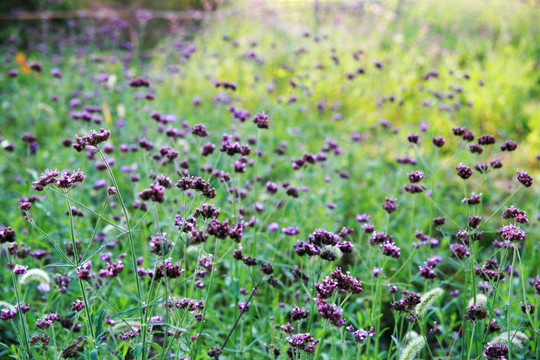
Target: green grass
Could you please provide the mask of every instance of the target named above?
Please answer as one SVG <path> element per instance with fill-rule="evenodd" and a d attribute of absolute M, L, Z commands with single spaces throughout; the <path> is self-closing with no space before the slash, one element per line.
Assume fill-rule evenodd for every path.
<path fill-rule="evenodd" d="M 56 324 L 48 347 L 30 346 L 33 358 L 56 358 L 79 334 L 88 340 L 79 358 L 165 358 L 159 331 L 127 341 L 118 338 L 119 326 L 148 321 L 151 316 L 161 316 L 171 331 L 182 330 L 175 341 L 164 340 L 174 354 L 203 360 L 211 347 L 221 347 L 231 331 L 222 359 L 273 359 L 264 346 L 276 345 L 284 359 L 289 337 L 274 326 L 287 324 L 293 304 L 312 310 L 309 319 L 292 324 L 298 333 L 310 332 L 321 341 L 315 348 L 316 356 L 302 353 L 302 358 L 397 359 L 406 345 L 405 336 L 412 329 L 428 340 L 418 358 L 482 358 L 482 350 L 494 336 L 483 331 L 488 319 L 495 318 L 504 331 L 519 329 L 529 336 L 538 336 L 539 315 L 525 316 L 520 309 L 520 300 L 539 305 L 533 284 L 540 270 L 536 261 L 538 232 L 540 127 L 537 5 L 519 2 L 442 1 L 404 2 L 398 17 L 395 2 L 327 11 L 324 2 L 316 18 L 310 3 L 282 2 L 271 4 L 263 11 L 248 10 L 242 2 L 213 15 L 191 39 L 197 50 L 186 60 L 173 45 L 175 37 L 163 39 L 146 59 L 133 58 L 125 68 L 121 62 L 130 54 L 113 46 L 98 50 L 93 40 L 82 55 L 75 55 L 82 44 L 47 42 L 48 53 L 2 45 L 43 65 L 43 73 L 27 72 L 13 61 L 0 64 L 1 147 L 14 143 L 14 152 L 1 151 L 0 223 L 15 229 L 20 246 L 52 251 L 45 259 L 7 257 L 14 263 L 45 270 L 51 278 L 62 272 L 73 278 L 65 295 L 52 283 L 50 292 L 40 294 L 35 283 L 15 286 L 5 265 L 0 272 L 1 300 L 16 305 L 18 295 L 33 309 L 24 316 L 0 323 L 0 358 L 28 358 L 23 338 L 42 333 L 33 325 L 41 316 L 54 311 L 83 325 L 80 334 L 72 333 Z M 231 256 L 239 244 L 210 236 L 204 245 L 187 245 L 187 235 L 175 227 L 175 215 L 186 216 L 204 202 L 221 208 L 220 220 L 258 219 L 254 227 L 245 227 L 241 244 L 245 255 L 274 265 L 278 286 L 261 285 L 249 311 L 238 320 L 237 302 L 245 302 L 262 275 L 257 267 L 248 267 Z M 340 305 L 348 325 L 365 329 L 374 326 L 377 334 L 359 346 L 345 329 L 332 326 L 317 312 L 315 285 L 339 266 L 363 283 L 362 295 L 335 295 L 327 301 Z M 31 219 L 64 251 L 64 244 L 80 239 L 97 272 L 107 265 L 97 254 L 110 251 L 113 261 L 124 252 L 124 271 L 115 279 L 94 279 L 79 286 L 73 266 L 22 216 L 17 199 L 33 195 L 47 195 L 31 207 Z M 183 159 L 188 161 L 190 174 L 205 177 L 218 194 L 211 200 L 173 188 L 166 190 L 164 204 L 147 202 L 147 211 L 131 206 L 153 181 L 149 176 L 164 174 L 177 183 Z M 478 290 L 474 268 L 495 257 L 504 269 L 513 264 L 520 272 L 510 281 L 490 283 L 494 290 L 487 303 L 489 318 L 473 325 L 463 319 L 466 305 Z M 356 250 L 329 263 L 318 257 L 297 256 L 294 244 L 320 228 L 336 233 L 348 225 L 355 230 L 349 237 Z M 149 239 L 158 233 L 168 235 L 173 263 L 179 260 L 186 271 L 179 279 L 166 278 L 162 284 L 141 279 L 140 296 L 132 261 L 143 256 L 142 268 L 151 268 L 164 258 L 150 252 Z M 87 176 L 83 184 L 69 191 L 68 199 L 86 215 L 74 218 L 73 238 L 64 197 L 50 189 L 41 194 L 30 187 L 44 170 L 53 169 L 81 169 Z M 114 145 L 112 173 L 95 169 L 100 159 L 61 145 L 63 140 L 103 127 L 112 131 L 107 144 Z M 388 294 L 387 284 L 422 294 L 439 286 L 445 291 L 422 318 L 411 324 L 388 304 L 401 296 Z M 526 210 L 530 223 L 521 227 L 528 233 L 519 252 L 491 246 L 501 226 L 510 222 L 500 218 L 505 205 Z M 471 256 L 462 260 L 451 258 L 449 248 L 472 215 L 482 216 L 483 239 L 470 246 Z M 219 152 L 222 133 L 238 133 L 243 143 L 256 138 L 245 174 L 234 173 L 233 163 L 238 159 Z M 388 231 L 402 251 L 399 259 L 383 257 L 380 248 L 370 244 L 355 216 L 367 212 L 377 232 Z M 154 111 L 177 116 L 171 126 L 181 129 L 203 122 L 211 135 L 204 140 L 188 133 L 184 138 L 170 139 L 149 116 Z M 192 312 L 176 310 L 166 316 L 163 300 L 172 294 L 178 298 L 205 299 L 204 322 L 196 322 Z M 470 153 L 467 143 L 452 135 L 452 127 L 465 126 L 477 135 L 492 134 L 498 139 L 480 155 Z M 330 139 L 337 142 L 343 154 L 325 153 L 328 160 L 293 171 L 291 161 L 308 153 L 318 154 Z M 504 166 L 482 175 L 476 171 L 465 186 L 454 170 L 457 164 L 487 163 L 501 157 Z M 71 119 L 70 99 L 101 108 L 102 125 Z M 423 170 L 427 191 L 418 195 L 404 192 L 408 172 Z M 204 288 L 195 285 L 199 256 L 213 254 L 215 270 L 203 277 Z M 420 277 L 417 269 L 433 254 L 443 257 L 432 281 Z M 539 357 L 540 345 L 535 337 L 520 350 L 511 347 L 511 359 Z M 120 152 L 120 144 L 138 144 L 143 137 L 154 143 L 152 151 Z M 180 153 L 172 164 L 164 165 L 154 156 L 165 145 Z M 440 241 L 439 247 L 413 247 L 417 230 Z M 230 183 L 224 183 L 199 169 L 205 164 L 230 173 Z M 519 187 L 515 169 L 526 169 L 536 180 L 530 188 Z M 112 187 L 116 180 L 122 196 L 107 197 L 106 190 L 91 187 L 100 178 Z M 270 129 L 258 129 L 250 119 L 261 110 L 269 114 Z M 34 155 L 20 138 L 25 132 L 37 135 L 38 151 Z M 84 294 L 88 299 L 88 312 L 70 312 L 71 303 Z M 250 110 L 251 116 L 243 123 L 233 119 L 228 107 Z M 151 89 L 128 87 L 129 77 L 148 77 Z M 385 197 L 397 198 L 398 209 L 389 216 L 382 208 Z M 474 192 L 483 194 L 481 205 L 467 206 L 460 201 Z M 517 151 L 502 154 L 498 147 L 507 139 L 518 141 Z M 238 91 L 226 91 L 214 86 L 215 81 L 236 81 Z M 216 151 L 206 159 L 199 150 L 208 140 L 216 144 Z M 300 190 L 298 199 L 287 195 L 281 185 L 286 182 Z M 446 216 L 446 224 L 437 230 L 430 224 L 436 216 Z M 422 140 L 416 147 L 407 142 L 408 133 L 419 133 Z M 280 232 L 285 226 L 298 226 L 299 234 L 291 237 Z M 280 185 L 274 196 L 263 189 L 268 180 Z M 417 165 L 397 164 L 396 157 L 415 157 Z M 155 100 L 134 99 L 135 92 L 155 93 Z M 438 149 L 431 142 L 432 136 L 445 136 L 446 144 Z M 90 76 L 108 72 L 109 82 L 98 83 Z M 296 265 L 310 280 L 293 281 Z M 64 78 L 55 80 L 49 73 L 52 68 L 60 68 Z M 366 73 L 349 80 L 346 76 L 362 66 Z M 427 81 L 421 77 L 434 68 L 440 75 Z M 231 97 L 230 104 L 212 101 L 218 95 Z M 19 77 L 9 80 L 7 71 L 19 68 Z M 288 143 L 282 156 L 275 152 L 282 142 Z M 267 229 L 272 221 L 280 224 L 277 233 Z M 362 142 L 351 141 L 352 133 L 363 134 Z M 115 327 L 105 323 L 104 315 L 116 320 Z M 95 232 L 103 236 L 103 242 L 90 240 Z M 130 226 L 126 224 L 122 201 L 126 204 Z M 132 174 L 120 171 L 126 165 L 136 169 Z M 372 276 L 374 267 L 383 268 L 378 278 Z M 428 332 L 436 321 L 440 334 Z M 262 203 L 264 210 L 254 211 L 253 203 Z M 351 55 L 360 49 L 364 52 L 357 60 Z M 112 250 L 99 247 L 116 241 Z M 418 128 L 423 121 L 428 124 L 425 133 Z M 195 96 L 202 98 L 199 106 L 192 104 Z M 140 176 L 140 182 L 129 181 L 133 174 Z M 382 69 L 375 68 L 374 61 L 382 61 Z M 106 339 L 94 338 L 105 330 Z M 459 104 L 450 111 L 439 108 Z M 392 124 L 383 128 L 381 118 Z M 256 59 L 245 56 L 254 51 Z M 458 297 L 449 294 L 460 289 Z"/>

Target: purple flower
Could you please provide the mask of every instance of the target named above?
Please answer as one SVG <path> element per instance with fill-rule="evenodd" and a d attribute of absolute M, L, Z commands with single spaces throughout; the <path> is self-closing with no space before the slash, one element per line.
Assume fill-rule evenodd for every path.
<path fill-rule="evenodd" d="M 484 309 L 484 305 L 476 304 L 477 305 L 472 305 L 468 307 L 464 318 L 472 322 L 476 322 L 478 320 L 482 320 L 486 318 L 488 314 L 488 311 Z"/>
<path fill-rule="evenodd" d="M 444 145 L 445 141 L 446 140 L 442 137 L 436 136 L 432 138 L 432 140 L 433 144 L 437 147 L 442 147 Z"/>
<path fill-rule="evenodd" d="M 514 151 L 517 147 L 517 143 L 511 140 L 506 140 L 504 144 L 500 146 L 501 151 L 509 151 L 507 152 Z"/>
<path fill-rule="evenodd" d="M 3 308 L 0 312 L 0 320 L 5 321 L 11 320 L 12 319 L 16 316 L 17 312 L 8 308 Z"/>
<path fill-rule="evenodd" d="M 481 203 L 481 198 L 483 194 L 482 193 L 476 194 L 473 191 L 470 198 L 463 198 L 461 202 L 464 203 L 466 203 L 470 205 L 477 205 Z"/>
<path fill-rule="evenodd" d="M 410 182 L 412 183 L 416 183 L 420 182 L 424 179 L 424 175 L 423 171 L 421 171 L 417 170 L 407 174 L 407 176 Z"/>
<path fill-rule="evenodd" d="M 514 219 L 516 222 L 521 223 L 528 223 L 528 219 L 525 211 L 519 209 L 512 206 L 509 208 L 505 208 L 504 213 L 503 211 L 502 218 L 505 219 Z"/>
<path fill-rule="evenodd" d="M 312 334 L 308 333 L 301 333 L 293 336 L 287 339 L 290 346 L 294 348 L 300 349 L 308 353 L 314 353 L 314 346 L 320 341 L 319 339 L 315 340 Z"/>
<path fill-rule="evenodd" d="M 456 243 L 457 244 L 451 244 L 450 247 L 451 254 L 450 252 L 450 257 L 455 257 L 459 259 L 464 259 L 464 258 L 469 256 L 471 254 L 468 250 L 464 245 Z"/>
<path fill-rule="evenodd" d="M 253 121 L 257 126 L 258 128 L 263 129 L 268 129 L 269 127 L 268 121 L 268 117 L 265 113 L 264 111 L 262 112 L 257 114 L 253 117 Z"/>
<path fill-rule="evenodd" d="M 461 138 L 466 141 L 468 141 L 470 142 L 474 140 L 475 136 L 471 131 L 467 130 L 465 130 L 465 132 Z"/>
<path fill-rule="evenodd" d="M 290 236 L 299 234 L 299 228 L 294 226 L 289 226 L 282 229 L 282 233 L 283 233 Z"/>
<path fill-rule="evenodd" d="M 322 318 L 329 319 L 330 323 L 339 328 L 344 325 L 346 320 L 342 316 L 343 310 L 338 308 L 336 304 L 331 305 L 325 300 L 320 298 L 316 298 L 315 301 L 316 302 L 318 311 Z"/>
<path fill-rule="evenodd" d="M 499 233 L 500 233 L 503 239 L 510 241 L 522 241 L 526 238 L 526 233 L 517 226 L 513 225 L 514 224 L 509 224 L 499 229 Z"/>
<path fill-rule="evenodd" d="M 209 135 L 206 129 L 204 124 L 200 123 L 202 124 L 197 124 L 193 126 L 192 131 L 191 129 L 192 134 L 196 135 L 200 137 L 206 137 Z"/>
<path fill-rule="evenodd" d="M 437 218 L 433 218 L 433 226 L 437 227 L 445 224 L 445 217 L 435 217 Z"/>
<path fill-rule="evenodd" d="M 13 269 L 13 273 L 17 275 L 21 275 L 26 273 L 28 268 L 28 266 L 24 266 L 17 264 L 16 264 Z"/>
<path fill-rule="evenodd" d="M 471 168 L 470 167 L 465 165 L 462 163 L 461 163 L 456 166 L 457 174 L 463 179 L 469 179 L 473 172 Z"/>
<path fill-rule="evenodd" d="M 420 138 L 418 134 L 412 133 L 408 135 L 407 138 L 409 142 L 410 143 L 415 144 L 419 144 L 420 142 Z"/>
<path fill-rule="evenodd" d="M 505 345 L 501 340 L 500 342 L 496 342 L 485 347 L 484 348 L 484 354 L 488 360 L 506 360 L 506 356 L 508 355 L 509 351 L 509 349 L 507 345 Z"/>
<path fill-rule="evenodd" d="M 533 182 L 533 178 L 525 171 L 519 171 L 518 169 L 517 174 L 517 180 L 526 187 L 530 187 L 531 186 Z"/>
<path fill-rule="evenodd" d="M 376 334 L 375 333 L 374 327 L 372 327 L 367 331 L 363 329 L 356 330 L 351 325 L 346 327 L 346 330 L 350 332 L 351 334 L 355 339 L 357 343 L 362 344 L 367 337 L 372 337 Z"/>
<path fill-rule="evenodd" d="M 356 221 L 361 222 L 368 222 L 371 218 L 371 216 L 365 213 L 361 214 L 357 214 L 356 217 Z"/>
<path fill-rule="evenodd" d="M 405 290 L 401 290 L 402 298 L 394 302 L 390 302 L 391 307 L 396 311 L 407 312 L 411 312 L 415 307 L 417 305 L 421 302 L 421 298 L 420 294 L 419 294 Z"/>
<path fill-rule="evenodd" d="M 158 183 L 151 183 L 148 189 L 145 189 L 139 193 L 139 197 L 143 200 L 150 200 L 154 202 L 162 203 L 165 201 L 164 194 L 164 187 L 162 186 Z"/>
<path fill-rule="evenodd" d="M 385 211 L 390 214 L 390 213 L 394 212 L 397 208 L 396 201 L 398 200 L 395 198 L 391 198 L 385 197 L 385 202 L 382 206 Z"/>
<path fill-rule="evenodd" d="M 490 145 L 495 144 L 496 140 L 494 136 L 492 135 L 486 134 L 488 135 L 483 135 L 478 138 L 478 144 L 481 145 Z"/>
<path fill-rule="evenodd" d="M 381 245 L 383 255 L 395 258 L 399 258 L 401 254 L 400 253 L 400 248 L 395 245 L 395 243 L 391 242 L 386 242 Z"/>
<path fill-rule="evenodd" d="M 310 311 L 299 307 L 295 305 L 294 306 L 290 313 L 291 321 L 299 321 L 303 319 L 307 319 L 309 317 Z"/>
<path fill-rule="evenodd" d="M 248 311 L 251 305 L 251 303 L 247 302 L 249 303 L 238 302 L 238 304 L 237 306 L 240 313 L 243 313 Z"/>
<path fill-rule="evenodd" d="M 87 148 L 87 146 L 91 146 L 95 147 L 102 142 L 107 141 L 110 135 L 110 131 L 105 129 L 101 128 L 99 132 L 94 131 L 96 130 L 91 130 L 90 134 L 86 134 L 80 138 L 77 134 L 75 141 L 77 142 L 73 146 L 74 149 L 79 152 Z"/>
<path fill-rule="evenodd" d="M 6 243 L 9 242 L 14 242 L 16 239 L 16 235 L 14 230 L 9 226 L 8 227 L 0 226 L 0 244 Z"/>
<path fill-rule="evenodd" d="M 76 301 L 72 303 L 71 310 L 76 312 L 80 311 L 85 307 L 85 303 L 79 299 L 76 300 Z"/>

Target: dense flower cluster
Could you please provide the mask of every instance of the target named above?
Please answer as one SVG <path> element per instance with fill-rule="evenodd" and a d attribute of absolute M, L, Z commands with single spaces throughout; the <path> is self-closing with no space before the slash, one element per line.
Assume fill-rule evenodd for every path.
<path fill-rule="evenodd" d="M 417 305 L 421 302 L 421 295 L 413 292 L 410 292 L 406 290 L 401 290 L 402 298 L 396 301 L 389 303 L 394 310 L 404 312 L 411 312 L 415 307 Z"/>
<path fill-rule="evenodd" d="M 12 227 L 8 226 L 7 227 L 1 226 L 0 227 L 0 244 L 3 244 L 9 242 L 14 242 L 16 239 L 16 234 Z"/>
<path fill-rule="evenodd" d="M 488 312 L 483 304 L 478 304 L 474 305 L 475 304 L 468 306 L 465 316 L 466 319 L 472 322 L 476 322 L 476 321 L 485 319 L 488 315 Z"/>
<path fill-rule="evenodd" d="M 314 339 L 313 335 L 309 333 L 299 333 L 301 334 L 296 334 L 289 338 L 287 340 L 290 346 L 295 348 L 300 349 L 309 354 L 315 353 L 315 346 L 321 341 L 318 339 Z"/>
<path fill-rule="evenodd" d="M 522 241 L 525 239 L 526 235 L 525 231 L 524 231 L 518 226 L 512 225 L 514 224 L 509 224 L 499 229 L 499 233 L 500 233 L 503 239 L 510 241 Z"/>
<path fill-rule="evenodd" d="M 97 147 L 99 144 L 108 140 L 110 136 L 110 131 L 105 129 L 101 128 L 99 132 L 91 129 L 90 134 L 86 134 L 81 137 L 77 135 L 75 140 L 76 144 L 73 144 L 73 148 L 79 152 L 87 148 L 88 146 Z"/>
<path fill-rule="evenodd" d="M 513 219 L 518 223 L 528 223 L 529 221 L 526 215 L 526 212 L 512 206 L 509 208 L 505 208 L 504 213 L 503 211 L 502 218 L 505 219 Z"/>
<path fill-rule="evenodd" d="M 77 183 L 82 183 L 86 177 L 82 171 L 78 170 L 75 172 L 64 171 L 61 173 L 57 170 L 51 170 L 47 169 L 40 177 L 37 181 L 33 182 L 32 186 L 35 190 L 39 191 L 43 191 L 48 184 L 53 184 L 62 189 L 69 189 Z M 60 176 L 58 179 L 58 174 Z"/>
<path fill-rule="evenodd" d="M 531 186 L 533 182 L 533 178 L 525 171 L 519 171 L 518 169 L 517 174 L 517 179 L 520 183 L 526 187 L 530 187 Z"/>
<path fill-rule="evenodd" d="M 251 153 L 251 149 L 249 145 L 245 144 L 241 144 L 237 141 L 234 141 L 232 136 L 228 134 L 223 134 L 221 142 L 221 146 L 220 151 L 225 152 L 227 155 L 232 156 L 236 154 L 240 154 L 246 156 Z"/>
<path fill-rule="evenodd" d="M 506 360 L 506 356 L 508 355 L 509 351 L 508 346 L 501 341 L 502 342 L 498 342 L 491 344 L 487 345 L 484 349 L 484 354 L 488 360 Z"/>

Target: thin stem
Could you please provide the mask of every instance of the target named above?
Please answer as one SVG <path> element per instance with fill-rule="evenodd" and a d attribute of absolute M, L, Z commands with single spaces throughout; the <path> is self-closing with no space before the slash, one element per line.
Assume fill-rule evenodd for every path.
<path fill-rule="evenodd" d="M 467 355 L 467 359 L 471 359 L 471 355 L 472 345 L 475 334 L 475 330 L 476 322 L 474 322 L 472 328 L 470 336 L 470 338 Z"/>
<path fill-rule="evenodd" d="M 21 303 L 18 288 L 18 283 L 14 274 L 13 271 L 10 271 L 13 285 L 16 297 L 17 305 L 17 310 L 19 314 L 19 319 L 23 334 L 23 338 L 21 342 L 24 342 L 28 358 L 31 359 L 31 354 L 28 342 L 28 337 L 26 329 L 26 320 L 25 316 L 21 310 Z M 9 254 L 8 250 L 7 245 L 4 245 L 4 249 L 9 264 L 10 260 Z"/>
<path fill-rule="evenodd" d="M 510 301 L 512 292 L 512 285 L 514 269 L 514 265 L 515 261 L 517 246 L 514 246 L 514 248 L 512 260 L 512 264 L 510 270 L 510 278 L 508 284 L 507 310 L 506 317 L 508 336 L 508 344 L 510 345 L 511 343 L 510 332 L 511 334 L 510 327 L 510 322 L 511 305 Z M 512 358 L 512 346 L 508 347 L 509 351 L 509 360 L 513 359 Z"/>
<path fill-rule="evenodd" d="M 136 283 L 137 295 L 137 299 L 140 304 L 143 300 L 142 289 L 139 277 L 137 273 L 137 259 L 133 237 L 130 222 L 130 218 L 123 198 L 119 187 L 113 172 L 107 160 L 102 151 L 98 147 L 98 152 L 106 167 L 114 187 L 116 188 L 118 198 L 120 202 L 125 220 L 126 221 L 127 233 L 131 254 L 133 271 Z M 144 321 L 145 317 L 145 311 L 144 306 L 141 306 L 140 313 L 142 340 L 142 359 L 146 360 L 146 347 L 147 325 Z"/>
<path fill-rule="evenodd" d="M 229 332 L 222 346 L 221 345 L 221 349 L 222 351 L 225 347 L 229 339 L 237 325 L 241 317 L 246 311 L 240 311 L 240 312 L 233 326 Z M 261 276 L 263 277 L 260 277 L 257 283 L 253 289 L 249 297 L 246 302 L 246 304 L 249 304 L 262 279 L 265 276 Z"/>
<path fill-rule="evenodd" d="M 69 197 L 65 196 L 66 205 L 68 210 L 70 227 L 70 234 L 76 266 L 76 270 L 78 269 L 80 262 L 75 236 L 75 233 L 73 217 L 71 205 Z M 86 295 L 86 291 L 83 285 L 82 279 L 78 278 L 79 285 L 82 295 L 84 303 L 85 312 L 87 317 L 87 332 L 91 336 L 93 342 L 95 337 L 92 320 L 89 310 L 89 303 Z"/>

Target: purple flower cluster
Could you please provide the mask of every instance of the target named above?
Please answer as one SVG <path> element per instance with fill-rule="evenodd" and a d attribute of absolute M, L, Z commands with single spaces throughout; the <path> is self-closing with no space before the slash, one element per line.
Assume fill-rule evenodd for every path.
<path fill-rule="evenodd" d="M 200 137 L 206 137 L 209 135 L 206 129 L 204 124 L 200 123 L 202 124 L 197 124 L 193 126 L 191 131 L 192 133 L 193 134 Z"/>
<path fill-rule="evenodd" d="M 349 331 L 354 338 L 358 344 L 362 344 L 367 337 L 372 337 L 375 335 L 375 331 L 374 327 L 370 327 L 370 329 L 366 331 L 367 330 L 362 329 L 356 330 L 355 329 L 352 325 L 346 326 L 346 330 Z"/>
<path fill-rule="evenodd" d="M 153 202 L 162 203 L 165 201 L 164 192 L 165 194 L 165 188 L 161 185 L 158 183 L 151 183 L 148 189 L 145 189 L 138 194 L 141 199 L 145 201 L 149 200 Z"/>
<path fill-rule="evenodd" d="M 390 213 L 394 212 L 397 208 L 396 202 L 397 200 L 398 199 L 394 198 L 385 197 L 385 202 L 382 206 L 382 207 L 386 212 L 390 214 Z"/>
<path fill-rule="evenodd" d="M 91 130 L 90 134 L 86 134 L 80 138 L 77 134 L 75 141 L 76 143 L 72 146 L 76 151 L 80 152 L 88 147 L 88 146 L 97 147 L 97 145 L 108 140 L 110 136 L 110 131 L 105 129 L 101 128 L 99 132 L 95 131 L 96 130 Z"/>
<path fill-rule="evenodd" d="M 86 177 L 83 173 L 79 170 L 73 173 L 66 171 L 61 173 L 57 170 L 51 170 L 47 169 L 40 177 L 37 181 L 33 182 L 32 186 L 35 190 L 39 191 L 43 191 L 46 186 L 50 184 L 55 184 L 58 188 L 65 189 L 69 189 L 77 183 L 82 183 Z M 57 178 L 58 174 L 61 177 Z"/>
<path fill-rule="evenodd" d="M 506 356 L 508 355 L 509 351 L 509 350 L 508 346 L 501 341 L 502 342 L 498 342 L 491 344 L 490 344 L 484 347 L 484 354 L 488 360 L 507 360 Z"/>
<path fill-rule="evenodd" d="M 241 144 L 237 141 L 234 141 L 232 136 L 228 134 L 223 134 L 221 142 L 221 146 L 220 151 L 225 152 L 227 155 L 232 156 L 236 154 L 240 154 L 246 156 L 251 153 L 251 149 L 249 145 L 245 144 Z"/>
<path fill-rule="evenodd" d="M 104 277 L 113 278 L 118 276 L 124 269 L 124 265 L 122 261 L 123 260 L 118 259 L 111 263 L 107 262 L 106 267 L 105 269 L 100 269 L 99 271 L 99 275 L 100 277 Z"/>
<path fill-rule="evenodd" d="M 257 126 L 258 128 L 263 129 L 269 129 L 268 116 L 264 111 L 262 112 L 257 114 L 253 117 L 253 121 Z"/>
<path fill-rule="evenodd" d="M 525 239 L 526 235 L 525 231 L 521 230 L 521 228 L 512 224 L 509 224 L 499 229 L 500 234 L 504 240 L 513 241 L 522 241 Z"/>
<path fill-rule="evenodd" d="M 483 194 L 482 193 L 476 194 L 473 191 L 470 198 L 463 198 L 461 202 L 463 203 L 467 203 L 469 205 L 477 205 L 481 203 L 481 198 Z"/>
<path fill-rule="evenodd" d="M 16 316 L 17 312 L 8 308 L 3 308 L 0 312 L 0 320 L 5 321 L 11 320 L 12 319 Z"/>
<path fill-rule="evenodd" d="M 287 339 L 288 342 L 291 347 L 302 350 L 307 353 L 310 354 L 314 353 L 316 344 L 317 344 L 321 341 L 318 339 L 314 339 L 314 336 L 310 333 L 300 333 L 293 336 Z"/>
<path fill-rule="evenodd" d="M 504 213 L 503 211 L 502 218 L 505 219 L 513 219 L 518 223 L 527 223 L 529 222 L 525 211 L 519 209 L 512 206 L 509 208 L 505 208 Z"/>
<path fill-rule="evenodd" d="M 0 244 L 3 244 L 9 242 L 14 242 L 16 239 L 16 234 L 12 227 L 8 226 L 9 227 L 0 226 Z"/>
<path fill-rule="evenodd" d="M 479 145 L 483 145 L 483 146 L 496 144 L 495 143 L 496 141 L 495 136 L 487 134 L 479 137 L 478 140 L 477 139 Z"/>
<path fill-rule="evenodd" d="M 511 140 L 506 140 L 504 144 L 500 146 L 501 151 L 506 151 L 510 152 L 516 150 L 517 148 L 517 143 Z"/>
<path fill-rule="evenodd" d="M 437 276 L 434 270 L 437 265 L 442 262 L 442 258 L 438 256 L 432 256 L 434 257 L 429 258 L 424 262 L 424 266 L 419 266 L 419 272 L 420 276 L 426 279 L 433 279 Z"/>
<path fill-rule="evenodd" d="M 466 319 L 472 322 L 476 322 L 478 320 L 482 320 L 486 318 L 488 314 L 488 312 L 485 308 L 485 306 L 480 304 L 479 304 L 468 306 L 466 311 L 465 318 Z"/>
<path fill-rule="evenodd" d="M 421 171 L 417 170 L 407 174 L 407 176 L 410 182 L 412 183 L 416 183 L 420 182 L 424 179 L 424 175 L 423 171 Z"/>
<path fill-rule="evenodd" d="M 198 191 L 204 196 L 211 199 L 215 197 L 216 193 L 215 188 L 211 188 L 209 182 L 205 181 L 203 178 L 194 176 L 186 176 L 181 178 L 180 178 L 176 184 L 177 187 L 184 191 L 191 189 Z"/>
<path fill-rule="evenodd" d="M 85 308 L 85 304 L 82 300 L 78 299 L 74 302 L 73 302 L 70 309 L 72 311 L 78 312 Z"/>
<path fill-rule="evenodd" d="M 324 299 L 317 297 L 315 300 L 317 307 L 318 311 L 322 318 L 329 320 L 331 324 L 337 327 L 341 327 L 345 325 L 346 319 L 342 318 L 343 309 L 338 309 L 336 304 L 330 304 Z"/>
<path fill-rule="evenodd" d="M 169 308 L 186 309 L 190 311 L 202 310 L 205 306 L 205 302 L 204 299 L 196 300 L 191 299 L 187 298 L 179 299 L 173 298 L 169 298 L 169 300 L 167 304 Z"/>
<path fill-rule="evenodd" d="M 131 79 L 128 86 L 137 88 L 140 87 L 149 87 L 150 85 L 149 81 L 147 79 L 140 77 L 132 79 Z"/>
<path fill-rule="evenodd" d="M 530 187 L 531 186 L 533 182 L 533 178 L 525 171 L 519 171 L 518 169 L 517 174 L 517 179 L 520 183 L 526 187 Z"/>
<path fill-rule="evenodd" d="M 420 294 L 419 294 L 405 290 L 401 290 L 402 298 L 394 302 L 390 302 L 391 307 L 397 311 L 406 312 L 411 313 L 417 304 L 418 305 L 421 301 L 420 297 L 421 298 Z"/>
<path fill-rule="evenodd" d="M 300 308 L 296 305 L 295 304 L 292 310 L 291 309 L 290 315 L 291 321 L 299 321 L 308 318 L 310 314 L 310 310 L 306 310 L 302 308 Z"/>
<path fill-rule="evenodd" d="M 54 322 L 57 322 L 61 320 L 61 318 L 58 313 L 50 313 L 46 315 L 45 315 L 36 321 L 36 325 L 39 329 L 44 330 L 48 329 L 50 326 L 54 324 Z"/>
<path fill-rule="evenodd" d="M 480 278 L 487 281 L 493 280 L 494 281 L 499 281 L 505 278 L 505 274 L 501 269 L 498 263 L 496 258 L 490 258 L 484 262 L 481 268 L 475 266 L 475 274 Z"/>
<path fill-rule="evenodd" d="M 457 173 L 461 178 L 465 180 L 469 178 L 470 178 L 473 173 L 472 169 L 468 166 L 467 166 L 462 163 L 461 163 L 456 166 Z"/>

